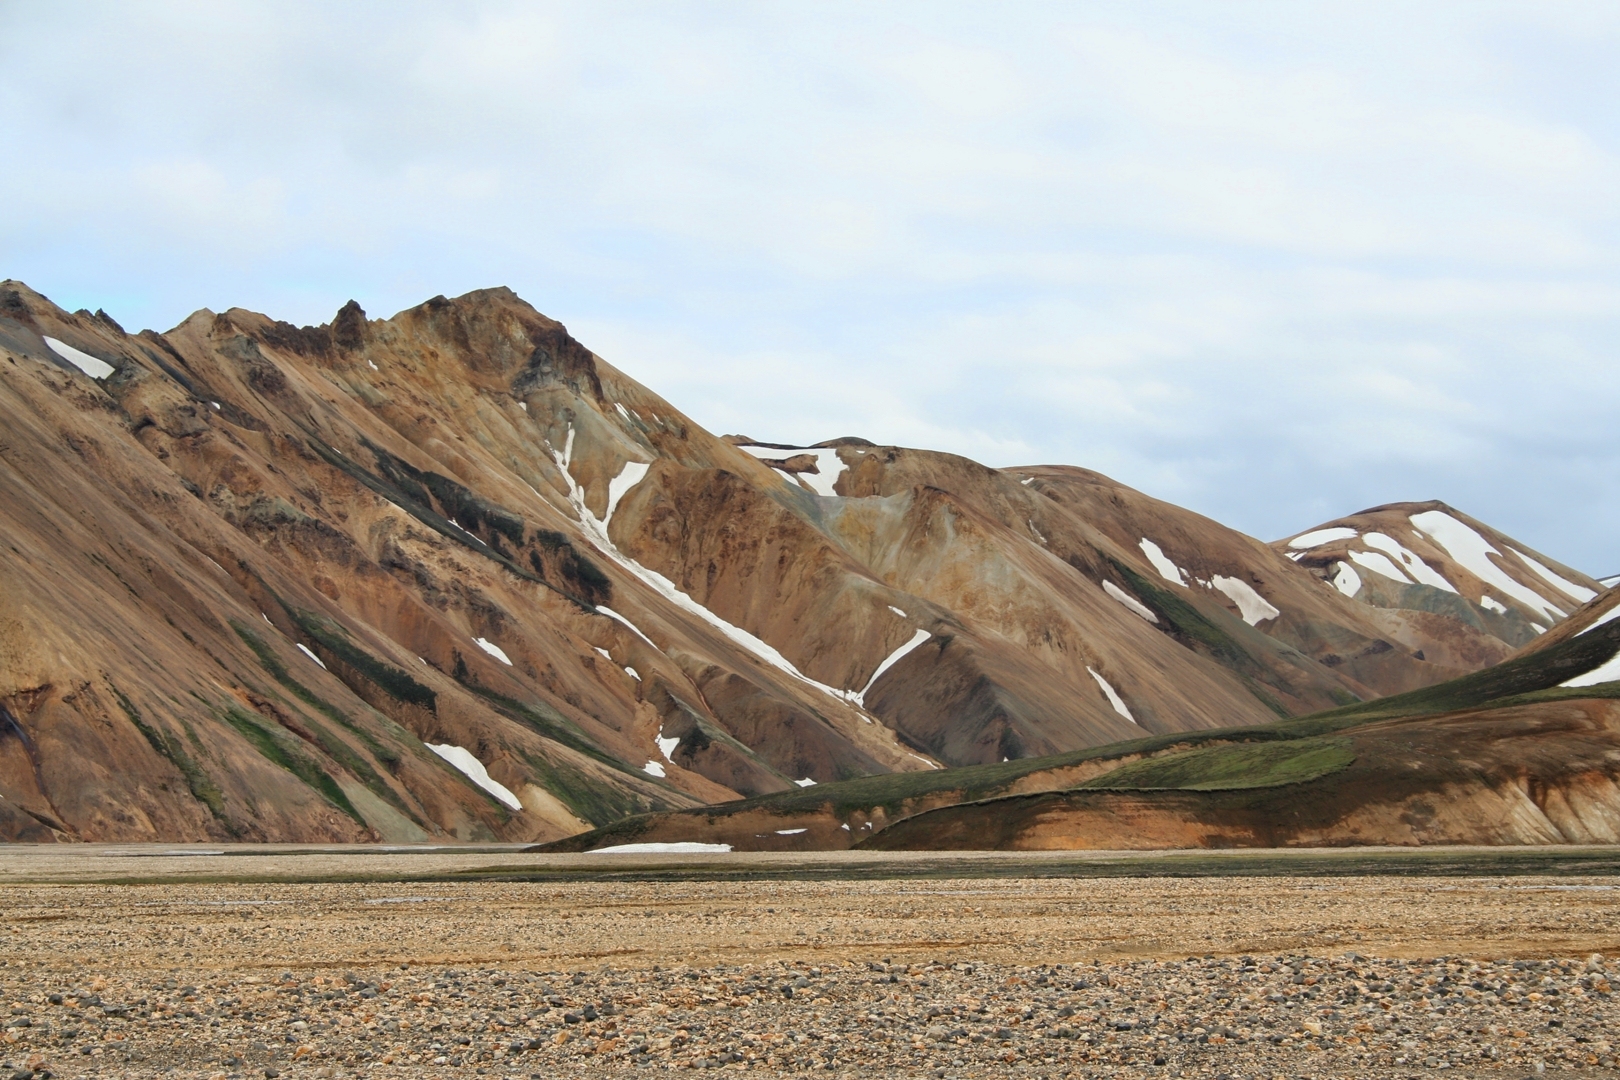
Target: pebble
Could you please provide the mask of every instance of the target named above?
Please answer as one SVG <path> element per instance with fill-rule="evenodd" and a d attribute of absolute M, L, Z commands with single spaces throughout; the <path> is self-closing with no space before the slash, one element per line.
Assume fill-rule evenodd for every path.
<path fill-rule="evenodd" d="M 784 962 L 655 970 L 522 971 L 497 967 L 401 969 L 288 978 L 215 977 L 181 988 L 170 980 L 102 979 L 99 990 L 65 984 L 40 993 L 9 985 L 5 1077 L 104 1075 L 373 1076 L 447 1068 L 476 1075 L 548 1077 L 598 1069 L 755 1069 L 780 1073 L 850 1069 L 921 1070 L 944 1076 L 1113 1077 L 1123 1069 L 1163 1076 L 1394 1075 L 1393 1070 L 1614 1067 L 1616 1009 L 1606 964 L 1600 958 L 1572 957 L 1540 961 L 1293 955 L 1048 965 L 839 963 L 806 968 Z M 784 984 L 801 992 L 791 1000 L 779 992 Z"/>
<path fill-rule="evenodd" d="M 424 1076 L 513 1078 L 616 1077 L 717 1069 L 771 1076 L 888 1074 L 949 1080 L 990 1077 L 1072 1080 L 1111 1077 L 1257 1078 L 1471 1076 L 1605 1076 L 1616 1067 L 1616 962 L 1600 954 L 1398 956 L 1338 947 L 1074 958 L 1076 943 L 1034 920 L 1066 888 L 962 882 L 936 889 L 935 915 L 950 907 L 959 933 L 977 924 L 985 941 L 929 939 L 841 942 L 834 948 L 744 947 L 740 934 L 713 938 L 695 961 L 670 962 L 670 952 L 626 950 L 632 921 L 667 939 L 683 922 L 651 905 L 661 898 L 705 922 L 717 917 L 691 900 L 742 895 L 764 887 L 718 885 L 677 896 L 667 885 L 525 892 L 521 886 L 463 886 L 454 895 L 478 903 L 417 906 L 381 926 L 442 953 L 465 921 L 505 940 L 549 933 L 553 924 L 579 920 L 553 961 L 538 953 L 508 963 L 485 954 L 477 934 L 458 961 L 368 962 L 345 954 L 357 938 L 351 918 L 379 918 L 374 894 L 279 886 L 288 922 L 254 938 L 212 904 L 241 903 L 200 885 L 188 893 L 196 907 L 129 887 L 98 913 L 92 895 L 21 894 L 0 963 L 0 1079 L 148 1077 L 187 1080 Z M 784 941 L 805 913 L 821 921 L 842 887 L 823 883 L 802 911 L 765 909 L 768 931 Z M 1249 902 L 1282 920 L 1320 900 L 1296 882 L 1290 897 L 1251 883 Z M 1605 894 L 1565 894 L 1548 885 L 1537 916 L 1550 925 L 1558 910 L 1612 913 Z M 915 886 L 862 884 L 862 894 L 904 904 L 896 924 L 922 913 Z M 122 963 L 70 951 L 104 926 Z M 169 946 L 214 942 L 216 953 L 175 966 Z M 1175 908 L 1214 887 L 1157 886 Z M 1119 913 L 1118 895 L 1091 885 L 1085 902 Z M 1431 911 L 1463 901 L 1435 894 Z"/>

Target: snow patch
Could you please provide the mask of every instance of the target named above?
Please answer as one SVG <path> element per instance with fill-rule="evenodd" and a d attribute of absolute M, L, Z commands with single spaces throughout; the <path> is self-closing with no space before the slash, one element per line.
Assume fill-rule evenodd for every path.
<path fill-rule="evenodd" d="M 1620 650 L 1602 665 L 1590 671 L 1559 684 L 1565 687 L 1582 687 L 1620 680 Z"/>
<path fill-rule="evenodd" d="M 588 853 L 629 854 L 677 854 L 728 853 L 732 851 L 732 845 L 695 842 L 650 842 L 608 846 L 594 849 Z"/>
<path fill-rule="evenodd" d="M 1105 593 L 1144 619 L 1155 624 L 1159 621 L 1157 615 L 1135 598 L 1109 580 L 1104 580 L 1103 587 Z"/>
<path fill-rule="evenodd" d="M 1149 561 L 1164 579 L 1180 586 L 1187 587 L 1184 571 L 1168 558 L 1157 543 L 1143 537 L 1139 546 Z"/>
<path fill-rule="evenodd" d="M 790 481 L 808 488 L 821 497 L 838 497 L 835 488 L 837 479 L 848 467 L 839 456 L 836 448 L 813 448 L 785 450 L 774 448 L 746 445 L 737 448 L 757 458 L 773 460 L 780 460 L 803 455 L 810 455 L 816 458 L 818 471 L 814 473 L 801 473 L 796 476 L 781 469 L 776 470 Z"/>
<path fill-rule="evenodd" d="M 528 404 L 525 402 L 519 402 L 519 408 L 526 412 L 528 411 Z"/>
<path fill-rule="evenodd" d="M 1099 673 L 1088 665 L 1087 670 L 1097 683 L 1116 712 L 1132 723 L 1136 723 L 1132 714 L 1120 696 L 1106 679 Z"/>
<path fill-rule="evenodd" d="M 1578 632 L 1576 636 L 1579 636 L 1588 632 L 1611 621 L 1620 616 L 1620 605 L 1609 610 L 1602 615 L 1585 628 Z"/>
<path fill-rule="evenodd" d="M 1246 582 L 1236 578 L 1217 575 L 1212 578 L 1212 586 L 1227 596 L 1238 606 L 1242 619 L 1251 626 L 1280 615 L 1280 610 L 1267 601 Z"/>
<path fill-rule="evenodd" d="M 1483 582 L 1541 615 L 1547 621 L 1564 617 L 1566 613 L 1542 596 L 1511 577 L 1487 557 L 1492 554 L 1501 555 L 1476 530 L 1446 513 L 1435 510 L 1412 515 L 1410 519 L 1413 525 L 1442 547 L 1460 564 Z"/>
<path fill-rule="evenodd" d="M 370 368 L 375 371 L 380 371 L 380 368 L 373 361 L 368 358 L 367 363 Z"/>
<path fill-rule="evenodd" d="M 1506 614 L 1509 609 L 1499 601 L 1488 595 L 1483 595 L 1480 601 L 1480 606 L 1488 610 L 1496 612 L 1500 614 Z"/>
<path fill-rule="evenodd" d="M 1598 593 L 1569 581 L 1540 562 L 1521 551 L 1510 547 L 1510 551 L 1545 580 L 1559 590 L 1583 604 L 1595 598 Z"/>
<path fill-rule="evenodd" d="M 792 782 L 797 786 L 804 788 L 816 785 L 816 781 L 808 777 L 801 779 Z"/>
<path fill-rule="evenodd" d="M 425 744 L 431 750 L 495 798 L 514 810 L 523 810 L 522 804 L 511 791 L 490 777 L 485 766 L 470 752 L 462 747 L 451 744 Z"/>
<path fill-rule="evenodd" d="M 1020 481 L 1020 485 L 1026 486 L 1032 483 L 1035 478 L 1033 477 L 1028 477 Z"/>
<path fill-rule="evenodd" d="M 655 650 L 659 648 L 639 628 L 624 616 L 605 606 L 599 605 L 595 609 L 597 613 L 607 616 L 619 622 L 628 628 Z"/>
<path fill-rule="evenodd" d="M 898 647 L 881 662 L 863 689 L 853 697 L 854 702 L 864 708 L 864 696 L 884 673 L 906 655 L 928 640 L 932 635 L 926 630 L 918 629 L 908 642 Z"/>
<path fill-rule="evenodd" d="M 1361 579 L 1354 569 L 1346 563 L 1341 561 L 1338 565 L 1338 570 L 1332 582 L 1335 588 L 1348 597 L 1356 596 L 1362 585 Z"/>
<path fill-rule="evenodd" d="M 1454 593 L 1459 592 L 1445 577 L 1436 571 L 1418 556 L 1391 537 L 1377 532 L 1365 534 L 1362 538 L 1363 543 L 1394 558 L 1398 563 L 1416 582 Z"/>
<path fill-rule="evenodd" d="M 608 502 L 603 523 L 604 534 L 618 504 L 624 496 L 645 477 L 650 468 L 650 463 L 626 462 L 618 476 L 612 479 L 609 484 Z"/>
<path fill-rule="evenodd" d="M 676 737 L 664 737 L 661 725 L 658 735 L 655 739 L 655 743 L 665 760 L 673 764 L 672 754 L 679 747 L 680 739 Z"/>
<path fill-rule="evenodd" d="M 1354 538 L 1357 534 L 1355 529 L 1341 526 L 1314 530 L 1298 536 L 1287 542 L 1291 549 L 1304 550 L 1324 545 L 1335 541 Z"/>
<path fill-rule="evenodd" d="M 1364 568 L 1403 584 L 1411 584 L 1410 579 L 1383 554 L 1351 551 L 1347 553 L 1351 560 Z"/>
<path fill-rule="evenodd" d="M 666 772 L 663 764 L 654 760 L 649 760 L 643 767 L 643 771 L 649 775 L 659 778 L 666 778 Z"/>
<path fill-rule="evenodd" d="M 307 647 L 301 643 L 296 643 L 296 648 L 325 670 L 326 665 Z M 270 620 L 266 619 L 267 623 Z"/>
<path fill-rule="evenodd" d="M 509 656 L 498 646 L 484 638 L 480 637 L 473 639 L 475 643 L 486 652 L 507 666 L 513 666 Z"/>
<path fill-rule="evenodd" d="M 892 605 L 888 605 L 888 609 L 900 617 L 904 618 L 908 617 L 906 612 Z"/>
<path fill-rule="evenodd" d="M 598 647 L 594 647 L 594 651 L 601 655 L 605 659 L 612 661 L 612 657 L 608 650 Z"/>
<path fill-rule="evenodd" d="M 638 681 L 642 681 L 640 675 L 633 667 L 625 666 L 623 670 L 631 677 Z"/>
<path fill-rule="evenodd" d="M 786 836 L 799 835 L 807 832 L 808 828 L 795 828 L 797 829 L 776 830 L 776 835 Z"/>
<path fill-rule="evenodd" d="M 854 702 L 856 694 L 821 683 L 804 675 L 776 649 L 752 634 L 722 619 L 677 588 L 673 582 L 622 553 L 608 536 L 606 520 L 597 519 L 585 503 L 584 493 L 568 470 L 574 438 L 574 428 L 570 425 L 564 452 L 560 457 L 554 454 L 568 488 L 568 499 L 592 544 L 676 606 L 704 621 L 769 665 L 841 701 Z M 645 463 L 627 462 L 619 476 L 610 482 L 609 515 L 618 500 L 646 475 L 648 467 Z M 620 620 L 635 629 L 629 622 L 608 609 L 598 606 L 598 611 Z M 650 639 L 636 630 L 650 644 Z"/>
<path fill-rule="evenodd" d="M 1544 634 L 1547 632 L 1547 628 L 1539 624 L 1533 622 L 1529 625 L 1539 634 Z"/>
<path fill-rule="evenodd" d="M 49 348 L 59 356 L 71 363 L 88 375 L 97 379 L 104 379 L 114 373 L 115 369 L 105 362 L 52 337 L 46 336 L 43 339 Z"/>

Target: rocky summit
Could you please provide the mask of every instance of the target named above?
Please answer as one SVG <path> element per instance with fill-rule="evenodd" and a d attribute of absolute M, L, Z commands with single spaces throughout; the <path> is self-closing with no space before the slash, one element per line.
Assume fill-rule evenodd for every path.
<path fill-rule="evenodd" d="M 1441 503 L 1389 504 L 1269 545 L 1078 467 L 989 468 L 957 456 L 838 438 L 808 448 L 709 433 L 504 288 L 436 298 L 382 321 L 348 303 L 327 325 L 298 327 L 245 310 L 200 311 L 166 333 L 128 333 L 102 311 L 69 313 L 17 281 L 0 285 L 0 840 L 548 841 L 744 799 L 791 799 L 852 782 L 926 783 L 966 767 L 1009 770 L 1001 795 L 1068 789 L 1101 771 L 1047 760 L 1129 740 L 1158 740 L 1279 723 L 1427 689 L 1601 639 L 1614 598 L 1600 583 Z M 781 830 L 738 824 L 731 844 L 849 846 L 886 825 L 876 799 L 861 819 L 833 815 Z M 1592 762 L 1605 762 L 1610 714 L 1588 708 L 1558 722 Z M 1351 758 L 1372 769 L 1379 753 L 1348 737 L 1300 750 L 1313 769 Z M 1293 783 L 1304 765 L 1252 765 Z M 924 847 L 964 825 L 918 834 Z M 1020 844 L 1041 832 L 1018 818 Z M 950 779 L 932 790 L 978 790 Z"/>

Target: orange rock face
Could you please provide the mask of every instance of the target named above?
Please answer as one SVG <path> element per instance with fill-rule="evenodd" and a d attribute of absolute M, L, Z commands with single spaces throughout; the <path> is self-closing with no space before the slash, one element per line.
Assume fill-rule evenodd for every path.
<path fill-rule="evenodd" d="M 954 456 L 842 440 L 818 447 L 775 447 L 711 435 L 504 288 L 433 300 L 382 321 L 347 305 L 328 326 L 297 328 L 248 311 L 200 312 L 166 334 L 128 334 L 103 315 L 69 314 L 15 281 L 0 291 L 0 839 L 551 840 L 618 819 L 865 775 L 1035 756 L 1148 734 L 1260 722 L 1438 681 L 1499 659 L 1529 631 L 1525 603 L 1503 596 L 1508 614 L 1481 607 L 1468 580 L 1457 605 L 1380 584 L 1351 594 L 1333 584 L 1333 551 L 1269 546 L 1077 468 L 993 470 Z M 75 354 L 112 369 L 93 379 Z"/>

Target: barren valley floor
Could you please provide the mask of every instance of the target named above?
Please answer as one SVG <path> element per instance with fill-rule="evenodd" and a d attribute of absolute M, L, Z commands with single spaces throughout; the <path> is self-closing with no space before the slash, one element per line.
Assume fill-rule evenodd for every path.
<path fill-rule="evenodd" d="M 1620 881 L 1613 849 L 1480 851 L 871 856 L 534 856 L 508 848 L 374 849 L 230 849 L 186 845 L 173 848 L 0 848 L 0 1059 L 17 1075 L 139 1077 L 652 1076 L 672 1068 L 725 1069 L 762 1074 L 1062 1077 L 1487 1076 L 1614 1075 Z"/>

